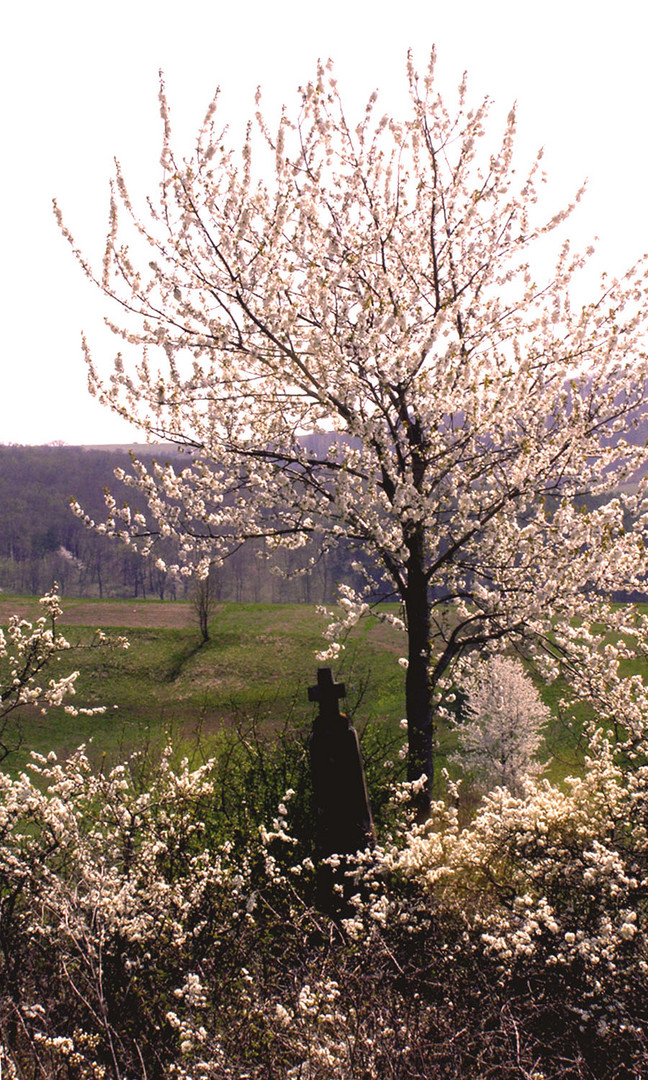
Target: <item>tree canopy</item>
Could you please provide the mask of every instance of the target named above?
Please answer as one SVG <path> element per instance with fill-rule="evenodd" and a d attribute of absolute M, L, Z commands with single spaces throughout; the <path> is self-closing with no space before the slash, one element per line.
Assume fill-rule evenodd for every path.
<path fill-rule="evenodd" d="M 60 222 L 86 272 L 119 304 L 122 317 L 108 323 L 124 343 L 107 376 L 86 347 L 91 387 L 108 406 L 138 423 L 150 438 L 169 440 L 192 451 L 185 467 L 136 461 L 118 477 L 146 496 L 148 511 L 135 513 L 108 495 L 106 530 L 153 555 L 157 539 L 172 536 L 180 543 L 179 573 L 204 572 L 249 538 L 265 537 L 267 549 L 312 544 L 312 560 L 344 539 L 365 556 L 366 590 L 345 589 L 333 637 L 377 600 L 398 599 L 409 638 L 406 683 L 410 779 L 433 772 L 434 710 L 457 662 L 470 652 L 511 644 L 555 672 L 558 662 L 572 662 L 583 639 L 575 627 L 603 617 L 603 602 L 614 590 L 640 588 L 646 569 L 645 447 L 632 439 L 646 406 L 646 265 L 642 261 L 622 278 L 594 286 L 590 302 L 574 303 L 573 288 L 591 253 L 575 253 L 560 231 L 573 206 L 553 215 L 540 209 L 541 153 L 524 174 L 514 164 L 515 110 L 496 141 L 487 136 L 488 100 L 471 106 L 465 78 L 452 106 L 436 90 L 433 55 L 422 79 L 408 62 L 411 111 L 402 119 L 381 115 L 375 93 L 358 124 L 347 119 L 330 66 L 320 66 L 314 80 L 301 89 L 295 114 L 284 111 L 275 134 L 258 111 L 238 152 L 218 120 L 217 98 L 210 104 L 191 158 L 175 157 L 164 85 L 159 93 L 164 130 L 159 191 L 139 214 L 117 165 L 103 267 L 94 271 Z M 554 232 L 554 269 L 542 271 Z M 332 432 L 322 451 L 308 436 Z"/>

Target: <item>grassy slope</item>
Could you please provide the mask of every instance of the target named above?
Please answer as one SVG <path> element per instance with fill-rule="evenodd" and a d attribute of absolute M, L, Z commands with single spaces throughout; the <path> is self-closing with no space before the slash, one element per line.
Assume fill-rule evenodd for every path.
<path fill-rule="evenodd" d="M 219 605 L 212 623 L 210 641 L 201 647 L 188 604 L 132 601 L 114 602 L 64 600 L 62 628 L 69 642 L 89 643 L 94 627 L 126 635 L 131 643 L 129 650 L 83 649 L 61 661 L 61 672 L 78 667 L 76 706 L 107 705 L 107 714 L 93 718 L 67 716 L 62 709 L 53 709 L 44 717 L 26 716 L 23 721 L 24 750 L 10 759 L 11 769 L 22 767 L 29 751 L 68 753 L 81 743 L 92 741 L 92 756 L 112 760 L 148 741 L 159 742 L 168 730 L 175 739 L 192 739 L 198 730 L 208 740 L 224 725 L 243 715 L 264 715 L 266 724 L 281 723 L 293 706 L 304 718 L 313 717 L 313 708 L 307 701 L 307 687 L 315 681 L 318 663 L 313 654 L 322 647 L 325 618 L 308 605 Z M 374 622 L 359 626 L 334 671 L 347 684 L 347 712 L 357 708 L 356 723 L 379 718 L 395 726 L 403 713 L 403 672 L 396 662 L 404 647 L 403 635 Z M 0 626 L 11 611 L 32 619 L 39 615 L 37 601 L 26 598 L 3 598 L 0 604 Z"/>
<path fill-rule="evenodd" d="M 128 636 L 130 650 L 82 649 L 61 662 L 61 672 L 79 668 L 75 705 L 107 705 L 106 714 L 93 718 L 67 716 L 62 709 L 53 709 L 46 717 L 25 715 L 23 722 L 24 748 L 6 763 L 11 770 L 23 767 L 29 751 L 69 753 L 82 743 L 91 743 L 91 756 L 113 761 L 148 742 L 158 745 L 170 734 L 175 741 L 193 743 L 198 732 L 208 745 L 222 727 L 247 716 L 262 717 L 264 725 L 280 725 L 291 712 L 308 723 L 315 713 L 307 698 L 307 688 L 315 681 L 318 664 L 314 654 L 322 647 L 326 620 L 312 605 L 219 604 L 211 625 L 211 640 L 201 647 L 188 602 L 64 600 L 62 628 L 71 642 L 89 643 L 95 627 Z M 404 711 L 404 675 L 396 660 L 405 652 L 404 634 L 370 619 L 355 630 L 333 671 L 347 686 L 346 710 L 360 729 L 366 721 L 381 721 L 395 731 Z M 544 756 L 552 759 L 548 774 L 556 781 L 578 769 L 584 747 L 578 745 L 573 726 L 568 730 L 557 718 L 548 731 Z M 40 613 L 36 597 L 1 597 L 0 626 L 6 625 L 10 612 L 34 620 Z M 543 688 L 543 696 L 554 712 L 561 693 L 560 684 Z M 450 752 L 456 743 L 452 732 L 439 731 L 441 751 Z"/>

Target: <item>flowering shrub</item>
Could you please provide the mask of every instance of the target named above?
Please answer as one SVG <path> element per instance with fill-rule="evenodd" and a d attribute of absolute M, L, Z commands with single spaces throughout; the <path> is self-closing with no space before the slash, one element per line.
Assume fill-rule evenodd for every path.
<path fill-rule="evenodd" d="M 376 854 L 376 883 L 389 874 L 390 890 L 378 887 L 372 903 L 361 902 L 348 925 L 351 935 L 366 948 L 379 936 L 397 956 L 395 937 L 409 956 L 408 938 L 420 944 L 431 926 L 446 928 L 441 946 L 443 971 L 450 966 L 488 980 L 488 991 L 479 990 L 485 1010 L 495 1000 L 509 1014 L 526 1061 L 551 1066 L 560 1055 L 563 1071 L 536 1075 L 639 1076 L 648 1059 L 646 1024 L 648 1018 L 646 920 L 648 909 L 648 768 L 635 756 L 629 766 L 628 742 L 616 747 L 601 731 L 593 730 L 583 776 L 568 779 L 562 790 L 546 781 L 527 780 L 525 794 L 517 797 L 502 787 L 486 796 L 471 825 L 460 829 L 455 809 L 446 802 L 436 803 L 431 821 L 392 841 Z M 475 993 L 466 984 L 461 993 Z"/>
<path fill-rule="evenodd" d="M 0 761 L 4 760 L 20 742 L 17 720 L 21 709 L 27 706 L 38 709 L 43 715 L 50 707 L 59 706 L 75 694 L 77 671 L 44 681 L 44 676 L 51 671 L 52 662 L 78 646 L 72 646 L 59 629 L 58 622 L 63 613 L 59 601 L 57 585 L 39 600 L 43 613 L 34 623 L 15 615 L 10 617 L 7 631 L 0 630 Z M 91 645 L 109 645 L 128 649 L 126 638 L 108 638 L 101 630 L 97 630 Z M 72 706 L 69 701 L 64 710 L 73 715 L 96 715 L 105 712 L 105 706 L 90 708 Z"/>
<path fill-rule="evenodd" d="M 149 1076 L 230 1076 L 228 1058 L 252 1059 L 250 1075 L 267 1075 L 268 1040 L 283 1015 L 292 1016 L 298 1029 L 273 1056 L 291 1058 L 308 1041 L 306 1032 L 320 1023 L 324 989 L 314 977 L 300 985 L 294 974 L 307 964 L 300 956 L 310 935 L 322 933 L 319 917 L 300 899 L 301 880 L 313 876 L 309 859 L 288 869 L 294 841 L 285 828 L 289 792 L 274 821 L 237 850 L 227 841 L 213 851 L 209 842 L 215 791 L 213 761 L 192 772 L 185 760 L 174 770 L 167 751 L 146 790 L 137 790 L 138 758 L 103 775 L 94 773 L 82 749 L 64 764 L 35 756 L 31 776 L 0 778 L 0 935 L 4 988 L 1 1017 L 5 1057 L 20 1069 L 29 1058 L 45 1076 L 119 1076 L 132 1073 Z"/>
<path fill-rule="evenodd" d="M 148 777 L 137 754 L 108 773 L 94 772 L 82 748 L 66 762 L 35 756 L 29 774 L 0 777 L 0 1031 L 3 1075 L 78 1078 L 221 1080 L 452 1077 L 614 1077 L 639 1076 L 646 1059 L 646 936 L 648 845 L 648 771 L 634 746 L 594 733 L 583 775 L 560 788 L 532 779 L 521 797 L 499 788 L 486 797 L 470 825 L 460 829 L 452 796 L 437 802 L 425 827 L 408 824 L 409 787 L 396 791 L 399 822 L 374 850 L 359 855 L 341 892 L 352 897 L 336 921 L 313 907 L 315 867 L 294 834 L 303 810 L 295 792 L 287 791 L 268 823 L 225 840 L 218 802 L 219 762 L 210 761 L 195 769 L 166 752 Z"/>

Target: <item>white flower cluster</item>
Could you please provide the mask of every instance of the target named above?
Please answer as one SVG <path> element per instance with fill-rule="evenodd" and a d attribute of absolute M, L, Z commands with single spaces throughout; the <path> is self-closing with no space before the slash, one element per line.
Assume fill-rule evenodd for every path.
<path fill-rule="evenodd" d="M 57 621 L 62 614 L 56 587 L 39 601 L 45 613 L 33 623 L 16 616 L 11 616 L 6 633 L 0 630 L 0 661 L 3 669 L 4 683 L 0 700 L 0 719 L 22 705 L 33 705 L 45 711 L 48 706 L 60 705 L 66 696 L 74 693 L 74 686 L 78 673 L 74 672 L 58 679 L 50 679 L 46 685 L 39 685 L 38 678 L 56 656 L 70 649 L 69 643 L 57 628 Z"/>
<path fill-rule="evenodd" d="M 39 600 L 44 614 L 33 622 L 16 616 L 11 616 L 6 632 L 0 629 L 0 738 L 8 729 L 14 712 L 17 716 L 21 708 L 28 706 L 44 714 L 51 708 L 62 706 L 69 715 L 95 716 L 105 713 L 107 706 L 77 707 L 65 701 L 75 695 L 78 671 L 45 679 L 51 670 L 54 660 L 60 659 L 63 654 L 71 654 L 83 646 L 71 644 L 61 632 L 58 625 L 62 615 L 57 586 Z M 124 637 L 111 638 L 98 629 L 88 647 L 128 648 L 128 642 Z M 10 752 L 9 746 L 0 742 L 0 759 Z"/>
<path fill-rule="evenodd" d="M 584 1015 L 622 1033 L 627 1028 L 634 998 L 648 975 L 645 886 L 648 875 L 648 772 L 643 764 L 628 769 L 628 742 L 616 749 L 601 731 L 591 731 L 592 748 L 583 777 L 567 778 L 564 788 L 528 778 L 525 796 L 517 797 L 501 787 L 486 796 L 472 823 L 460 829 L 456 811 L 444 803 L 436 804 L 432 821 L 409 834 L 404 843 L 379 854 L 377 863 L 406 878 L 444 908 L 455 912 L 463 928 L 454 949 L 491 957 L 502 981 L 517 972 L 527 980 L 554 970 L 567 982 L 578 981 L 578 1005 Z M 365 933 L 376 934 L 375 900 L 367 907 Z M 392 902 L 382 923 L 409 916 Z"/>

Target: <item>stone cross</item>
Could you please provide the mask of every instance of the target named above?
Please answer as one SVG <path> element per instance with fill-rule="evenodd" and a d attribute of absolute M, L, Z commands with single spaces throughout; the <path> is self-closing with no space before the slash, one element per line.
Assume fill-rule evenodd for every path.
<path fill-rule="evenodd" d="M 338 701 L 346 696 L 345 683 L 335 683 L 330 668 L 318 668 L 317 684 L 309 688 L 308 693 L 309 701 L 319 703 L 319 719 L 329 724 L 344 723 L 345 719 L 340 713 Z M 348 728 L 348 721 L 344 724 Z"/>
<path fill-rule="evenodd" d="M 319 704 L 319 715 L 314 722 L 310 742 L 310 756 L 315 812 L 315 855 L 320 860 L 334 854 L 351 855 L 373 844 L 375 837 L 358 737 L 347 716 L 339 711 L 339 700 L 346 695 L 344 684 L 335 682 L 330 668 L 319 668 L 316 685 L 308 689 L 309 700 Z"/>

